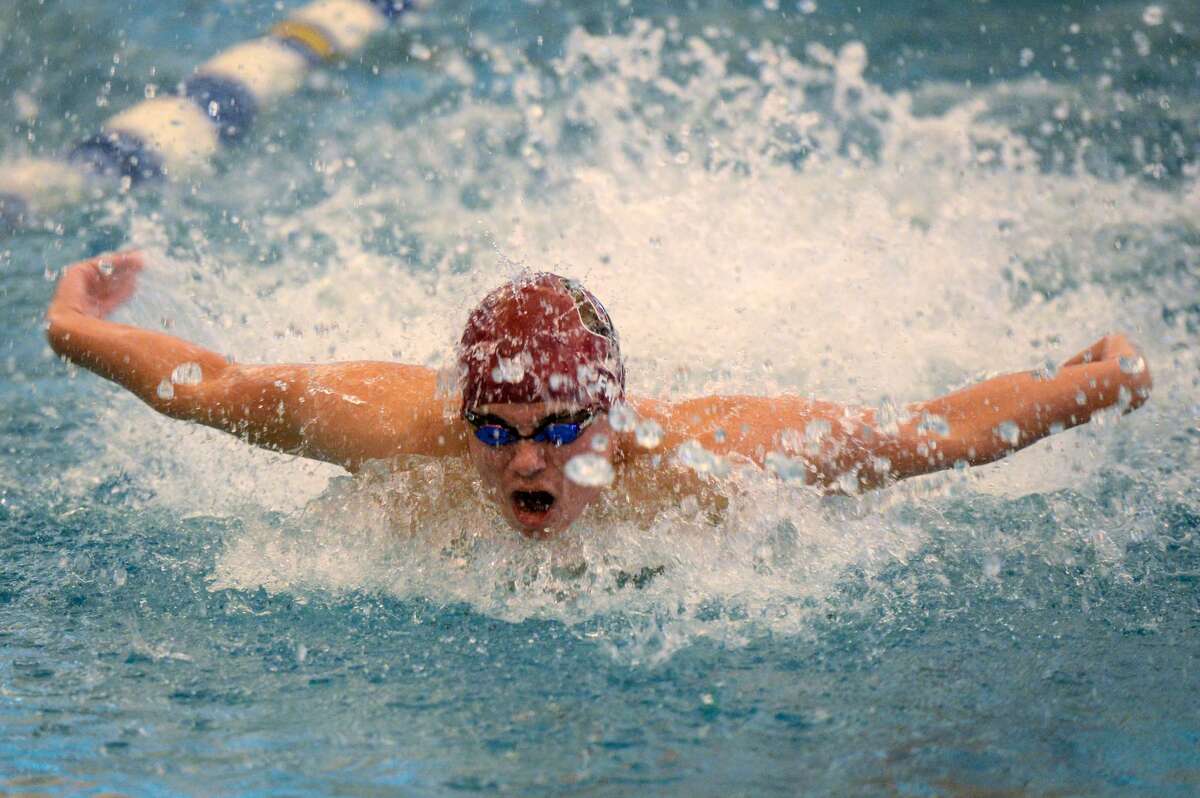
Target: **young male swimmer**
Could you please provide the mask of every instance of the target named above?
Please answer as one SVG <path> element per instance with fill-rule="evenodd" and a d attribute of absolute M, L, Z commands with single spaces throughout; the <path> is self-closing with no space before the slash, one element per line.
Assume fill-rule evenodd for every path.
<path fill-rule="evenodd" d="M 431 369 L 389 362 L 349 362 L 329 364 L 244 365 L 169 335 L 107 321 L 105 317 L 133 294 L 144 259 L 138 252 L 123 252 L 73 264 L 64 273 L 48 310 L 48 339 L 56 353 L 125 387 L 162 414 L 219 428 L 257 446 L 338 464 L 354 473 L 369 462 L 413 456 L 470 458 L 486 492 L 512 527 L 530 538 L 550 538 L 568 528 L 602 492 L 609 469 L 624 474 L 623 492 L 632 503 L 651 499 L 684 483 L 689 476 L 669 455 L 693 440 L 719 456 L 765 466 L 769 453 L 788 448 L 801 459 L 807 481 L 830 491 L 858 491 L 961 464 L 988 463 L 1053 433 L 1089 421 L 1096 412 L 1114 405 L 1125 413 L 1145 403 L 1153 383 L 1140 353 L 1122 335 L 1108 335 L 1051 372 L 1025 372 L 998 377 L 932 400 L 909 405 L 903 418 L 888 422 L 870 408 L 849 407 L 792 396 L 715 396 L 674 402 L 625 397 L 625 374 L 616 331 L 601 302 L 576 282 L 551 274 L 524 274 L 492 291 L 470 314 L 457 349 L 462 404 L 450 414 Z M 643 421 L 641 440 L 658 439 L 652 449 L 638 443 L 630 410 Z"/>

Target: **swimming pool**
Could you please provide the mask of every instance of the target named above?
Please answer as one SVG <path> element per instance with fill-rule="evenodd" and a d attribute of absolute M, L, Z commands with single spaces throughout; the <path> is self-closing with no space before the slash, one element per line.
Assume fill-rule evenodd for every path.
<path fill-rule="evenodd" d="M 14 233 L 0 242 L 0 365 L 0 790 L 20 794 L 569 794 L 1192 795 L 1200 785 L 1200 544 L 1198 350 L 1200 327 L 1200 10 L 1178 2 L 1075 5 L 920 3 L 908 12 L 825 3 L 438 3 L 370 42 L 359 59 L 312 73 L 303 91 L 260 117 L 247 141 L 218 155 L 212 174 L 67 210 L 46 228 Z M 1064 358 L 1109 329 L 1126 329 L 1144 348 L 1157 382 L 1153 401 L 1135 415 L 1071 431 L 986 469 L 920 480 L 860 499 L 821 499 L 796 486 L 746 473 L 728 518 L 716 526 L 685 505 L 647 525 L 591 518 L 554 546 L 516 540 L 490 511 L 450 500 L 442 467 L 352 481 L 332 467 L 247 449 L 217 433 L 166 421 L 96 377 L 71 372 L 49 354 L 40 325 L 58 267 L 108 247 L 142 246 L 156 263 L 123 319 L 192 337 L 244 361 L 388 358 L 441 366 L 471 304 L 520 264 L 579 275 L 605 302 L 622 334 L 632 393 L 793 392 L 866 403 L 915 400 L 991 374 Z M 0 152 L 9 157 L 65 151 L 118 109 L 173 86 L 213 52 L 258 33 L 296 3 L 164 1 L 148 7 L 16 1 L 0 23 Z"/>

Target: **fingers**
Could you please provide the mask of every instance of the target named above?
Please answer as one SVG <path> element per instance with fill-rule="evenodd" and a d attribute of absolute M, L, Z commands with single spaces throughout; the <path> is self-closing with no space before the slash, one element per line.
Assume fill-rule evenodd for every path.
<path fill-rule="evenodd" d="M 1093 362 L 1102 359 L 1102 354 L 1106 339 L 1103 338 L 1077 354 L 1063 363 L 1063 367 L 1075 366 Z"/>
<path fill-rule="evenodd" d="M 103 254 L 83 262 L 79 265 L 87 265 L 93 268 L 104 278 L 118 277 L 127 274 L 135 274 L 145 267 L 144 255 L 139 250 L 125 250 L 119 252 Z"/>
<path fill-rule="evenodd" d="M 1103 337 L 1084 350 L 1062 364 L 1065 367 L 1114 359 L 1120 357 L 1137 356 L 1138 351 L 1122 333 L 1113 333 Z"/>

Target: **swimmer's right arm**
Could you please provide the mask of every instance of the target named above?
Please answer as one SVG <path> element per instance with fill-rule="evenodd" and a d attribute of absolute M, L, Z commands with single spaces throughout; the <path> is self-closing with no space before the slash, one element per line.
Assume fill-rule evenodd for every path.
<path fill-rule="evenodd" d="M 450 423 L 436 392 L 436 374 L 428 368 L 383 362 L 359 362 L 328 364 L 241 365 L 203 347 L 163 333 L 113 322 L 104 318 L 135 293 L 137 276 L 145 264 L 140 252 L 122 252 L 77 263 L 65 269 L 47 313 L 47 337 L 55 353 L 124 387 L 154 409 L 173 418 L 200 423 L 228 432 L 256 446 L 334 463 L 355 471 L 366 461 L 409 454 L 452 455 L 466 450 L 461 426 Z M 171 382 L 172 371 L 185 362 L 199 365 L 200 382 Z"/>

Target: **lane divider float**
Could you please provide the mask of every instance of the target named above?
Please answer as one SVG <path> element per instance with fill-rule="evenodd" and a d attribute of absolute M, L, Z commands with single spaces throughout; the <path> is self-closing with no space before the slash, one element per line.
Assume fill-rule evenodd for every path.
<path fill-rule="evenodd" d="M 107 119 L 98 133 L 82 140 L 62 158 L 26 159 L 0 165 L 0 227 L 19 228 L 36 223 L 60 208 L 79 203 L 102 188 L 96 178 L 118 181 L 121 191 L 162 178 L 177 179 L 194 174 L 223 147 L 244 138 L 261 110 L 301 88 L 307 73 L 317 65 L 348 56 L 361 49 L 370 38 L 425 0 L 314 0 L 272 27 L 265 36 L 235 45 L 204 62 L 182 83 L 180 94 L 149 98 Z"/>

